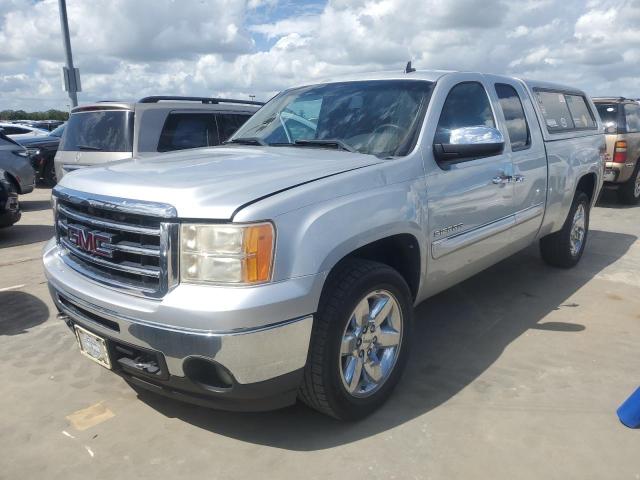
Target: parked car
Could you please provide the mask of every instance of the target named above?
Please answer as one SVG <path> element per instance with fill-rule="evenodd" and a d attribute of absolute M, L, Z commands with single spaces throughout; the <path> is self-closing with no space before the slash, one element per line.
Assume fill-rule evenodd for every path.
<path fill-rule="evenodd" d="M 15 140 L 17 140 L 28 137 L 37 136 L 43 136 L 48 134 L 47 130 L 36 128 L 26 125 L 10 123 L 0 123 L 0 132 Z"/>
<path fill-rule="evenodd" d="M 66 173 L 83 167 L 136 157 L 142 157 L 170 151 L 217 145 L 232 135 L 263 103 L 241 100 L 212 98 L 155 96 L 144 98 L 135 103 L 100 102 L 96 104 L 78 107 L 73 109 L 55 159 L 56 174 L 59 180 Z"/>
<path fill-rule="evenodd" d="M 4 134 L 0 133 L 0 169 L 4 170 L 7 177 L 14 186 L 17 193 L 22 194 L 30 193 L 35 188 L 35 175 L 28 154 L 27 149 Z"/>
<path fill-rule="evenodd" d="M 0 169 L 0 228 L 6 228 L 18 222 L 21 217 L 21 213 L 17 189 L 4 170 Z"/>
<path fill-rule="evenodd" d="M 22 120 L 11 123 L 15 123 L 27 125 L 36 128 L 49 131 L 53 131 L 54 130 L 61 125 L 66 122 L 59 120 Z"/>
<path fill-rule="evenodd" d="M 635 100 L 622 97 L 598 97 L 593 99 L 605 127 L 606 141 L 606 155 L 605 188 L 617 190 L 617 194 L 620 201 L 626 204 L 637 204 L 640 200 L 640 104 Z"/>
<path fill-rule="evenodd" d="M 65 124 L 63 124 L 45 136 L 41 136 L 27 137 L 20 139 L 19 143 L 26 147 L 33 167 L 36 174 L 37 181 L 41 181 L 45 186 L 52 186 L 56 184 L 56 178 L 54 160 L 61 138 L 65 128 Z"/>
<path fill-rule="evenodd" d="M 389 396 L 409 360 L 414 305 L 538 241 L 544 261 L 565 269 L 578 263 L 586 247 L 590 211 L 602 186 L 604 137 L 594 105 L 582 91 L 567 86 L 475 73 L 414 72 L 365 74 L 290 89 L 276 96 L 238 130 L 225 146 L 187 151 L 79 171 L 66 177 L 53 189 L 58 235 L 44 247 L 44 267 L 54 301 L 88 357 L 119 374 L 134 386 L 195 403 L 233 410 L 263 410 L 286 406 L 299 398 L 317 410 L 340 419 L 360 419 L 379 407 Z M 290 128 L 285 111 L 307 120 Z"/>

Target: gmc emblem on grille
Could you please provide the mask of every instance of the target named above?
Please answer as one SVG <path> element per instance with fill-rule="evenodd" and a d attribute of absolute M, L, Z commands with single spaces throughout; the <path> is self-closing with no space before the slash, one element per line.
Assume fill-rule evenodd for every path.
<path fill-rule="evenodd" d="M 106 233 L 88 229 L 82 226 L 70 224 L 67 226 L 68 232 L 68 241 L 82 250 L 97 255 L 110 258 L 113 258 L 113 250 L 109 247 L 113 242 L 113 235 Z"/>

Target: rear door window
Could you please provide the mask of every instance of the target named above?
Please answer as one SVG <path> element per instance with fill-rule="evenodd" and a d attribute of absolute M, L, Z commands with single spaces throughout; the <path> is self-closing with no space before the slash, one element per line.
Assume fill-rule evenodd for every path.
<path fill-rule="evenodd" d="M 530 144 L 530 133 L 528 125 L 521 100 L 517 92 L 511 85 L 505 84 L 496 84 L 495 87 L 499 102 L 505 118 L 512 151 L 522 150 L 528 148 Z"/>
<path fill-rule="evenodd" d="M 624 104 L 624 110 L 626 122 L 626 129 L 627 133 L 640 132 L 640 105 L 636 104 Z"/>
<path fill-rule="evenodd" d="M 220 141 L 219 143 L 223 142 L 229 139 L 250 117 L 250 115 L 244 114 L 218 114 L 217 116 L 218 122 Z"/>
<path fill-rule="evenodd" d="M 210 146 L 219 144 L 219 138 L 216 123 L 215 115 L 210 113 L 171 113 L 167 117 L 160 136 L 157 149 L 158 152 L 163 152 L 193 148 Z"/>
<path fill-rule="evenodd" d="M 64 151 L 94 151 L 117 152 L 131 152 L 133 148 L 133 112 L 126 110 L 93 110 L 89 111 L 73 113 L 70 117 L 60 143 L 59 150 Z"/>

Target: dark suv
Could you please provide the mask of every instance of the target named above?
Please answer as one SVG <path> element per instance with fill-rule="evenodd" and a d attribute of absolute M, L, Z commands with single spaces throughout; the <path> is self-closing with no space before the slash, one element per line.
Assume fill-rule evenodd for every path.
<path fill-rule="evenodd" d="M 627 204 L 637 204 L 640 200 L 640 143 L 640 104 L 635 100 L 622 97 L 598 97 L 593 99 L 605 127 L 606 141 L 606 153 L 605 188 L 616 189 L 620 201 Z"/>
<path fill-rule="evenodd" d="M 22 138 L 19 143 L 26 147 L 33 167 L 36 174 L 36 180 L 47 186 L 54 186 L 56 183 L 56 177 L 54 165 L 54 159 L 59 146 L 60 140 L 65 128 L 65 124 L 62 124 L 52 131 L 47 135 Z"/>

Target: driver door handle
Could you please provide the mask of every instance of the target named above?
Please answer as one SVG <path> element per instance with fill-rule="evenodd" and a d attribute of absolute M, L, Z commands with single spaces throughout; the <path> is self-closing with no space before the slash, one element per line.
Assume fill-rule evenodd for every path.
<path fill-rule="evenodd" d="M 497 185 L 501 184 L 516 183 L 520 183 L 524 182 L 525 178 L 523 175 L 518 175 L 512 176 L 504 174 L 492 178 L 492 183 Z"/>
<path fill-rule="evenodd" d="M 513 177 L 509 175 L 502 174 L 502 175 L 497 176 L 492 178 L 492 183 L 497 185 L 510 183 L 512 181 Z"/>

